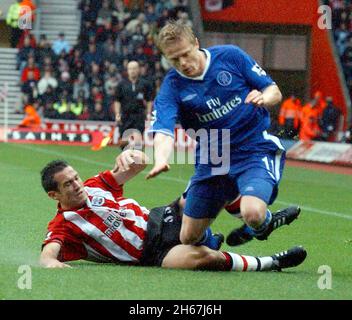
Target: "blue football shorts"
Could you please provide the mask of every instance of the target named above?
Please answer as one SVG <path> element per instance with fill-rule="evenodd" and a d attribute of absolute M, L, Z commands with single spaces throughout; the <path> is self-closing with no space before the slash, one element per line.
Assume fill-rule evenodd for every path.
<path fill-rule="evenodd" d="M 281 179 L 285 160 L 285 152 L 280 149 L 277 153 L 271 152 L 266 154 L 256 155 L 246 159 L 241 168 L 241 164 L 237 162 L 235 170 L 231 170 L 228 175 L 214 176 L 204 179 L 197 179 L 197 173 L 192 178 L 186 190 L 183 195 L 186 199 L 184 214 L 195 219 L 208 218 L 215 218 L 222 208 L 227 204 L 235 199 L 239 194 L 243 196 L 247 195 L 256 197 L 262 200 L 268 205 L 272 204 L 278 195 L 278 185 Z"/>

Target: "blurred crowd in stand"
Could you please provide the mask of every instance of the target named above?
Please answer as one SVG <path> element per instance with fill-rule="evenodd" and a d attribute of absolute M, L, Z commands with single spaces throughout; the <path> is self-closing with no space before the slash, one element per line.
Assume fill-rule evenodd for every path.
<path fill-rule="evenodd" d="M 181 20 L 192 27 L 192 22 L 189 18 L 188 0 L 80 0 L 78 7 L 81 12 L 80 32 L 77 43 L 74 47 L 66 40 L 64 32 L 59 32 L 56 40 L 51 43 L 43 33 L 38 41 L 28 30 L 19 30 L 18 23 L 22 6 L 28 6 L 35 11 L 35 6 L 31 0 L 18 0 L 10 8 L 7 15 L 7 23 L 11 29 L 11 47 L 18 47 L 17 67 L 21 74 L 20 79 L 24 109 L 26 116 L 21 126 L 38 126 L 42 117 L 55 119 L 110 121 L 121 121 L 132 126 L 134 118 L 150 118 L 152 101 L 159 89 L 163 78 L 170 66 L 161 55 L 154 42 L 157 32 L 170 19 Z M 272 129 L 281 137 L 290 139 L 352 142 L 352 128 L 348 129 L 340 140 L 338 134 L 341 118 L 339 108 L 335 105 L 332 97 L 324 97 L 321 92 L 316 92 L 313 98 L 304 104 L 293 94 L 282 103 L 278 118 L 278 127 Z M 324 1 L 333 9 L 333 20 L 334 36 L 349 90 L 352 94 L 352 5 L 350 1 L 338 0 L 328 0 Z M 134 100 L 136 104 L 126 106 L 126 95 L 132 94 L 126 89 L 128 82 L 135 91 L 136 80 L 144 84 L 137 86 L 142 93 L 137 92 Z M 127 71 L 130 61 L 136 61 L 134 76 Z M 36 20 L 33 10 L 32 23 Z"/>

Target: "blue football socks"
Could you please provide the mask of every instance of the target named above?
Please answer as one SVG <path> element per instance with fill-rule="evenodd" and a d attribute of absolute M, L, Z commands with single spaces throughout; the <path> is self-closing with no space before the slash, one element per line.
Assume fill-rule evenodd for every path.
<path fill-rule="evenodd" d="M 205 232 L 203 237 L 201 241 L 196 244 L 197 245 L 203 245 L 209 247 L 209 248 L 214 250 L 218 250 L 221 244 L 221 238 L 213 235 L 211 230 L 210 227 L 208 227 Z"/>
<path fill-rule="evenodd" d="M 261 226 L 257 229 L 255 229 L 247 225 L 245 229 L 245 233 L 246 232 L 253 237 L 258 236 L 259 236 L 266 230 L 270 223 L 272 218 L 272 215 L 270 211 L 268 210 L 267 210 L 265 219 Z"/>

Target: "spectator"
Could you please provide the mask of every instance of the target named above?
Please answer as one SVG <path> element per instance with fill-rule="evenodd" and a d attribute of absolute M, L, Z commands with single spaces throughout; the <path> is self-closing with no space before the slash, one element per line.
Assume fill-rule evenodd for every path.
<path fill-rule="evenodd" d="M 129 9 L 132 11 L 136 11 L 139 12 L 143 10 L 144 8 L 144 0 L 128 0 L 127 4 Z"/>
<path fill-rule="evenodd" d="M 102 93 L 102 92 L 99 87 L 93 86 L 90 91 L 90 95 L 88 99 L 88 104 L 90 111 L 92 111 L 94 110 L 94 106 L 97 101 L 98 101 L 102 102 L 104 97 Z"/>
<path fill-rule="evenodd" d="M 124 55 L 123 48 L 128 48 L 129 44 L 129 40 L 127 36 L 127 32 L 124 30 L 122 30 L 117 36 L 115 42 L 116 51 L 120 54 Z"/>
<path fill-rule="evenodd" d="M 159 0 L 161 1 L 157 1 L 155 9 L 156 13 L 159 17 L 163 15 L 164 10 L 171 10 L 175 7 L 174 6 L 170 0 Z"/>
<path fill-rule="evenodd" d="M 145 14 L 143 13 L 139 13 L 137 17 L 137 18 L 130 20 L 126 26 L 125 29 L 128 33 L 128 34 L 132 35 L 132 34 L 136 33 L 138 25 L 141 29 L 143 35 L 147 35 L 149 31 L 149 27 L 147 23 L 146 24 Z"/>
<path fill-rule="evenodd" d="M 39 97 L 40 105 L 45 107 L 49 103 L 53 104 L 54 102 L 58 100 L 58 98 L 56 94 L 56 92 L 50 85 L 48 87 L 47 85 L 46 91 Z"/>
<path fill-rule="evenodd" d="M 146 39 L 145 43 L 143 45 L 143 53 L 148 57 L 148 61 L 153 55 L 154 51 L 153 51 L 155 47 L 153 39 L 153 37 L 149 34 Z"/>
<path fill-rule="evenodd" d="M 60 114 L 55 110 L 53 106 L 53 102 L 48 102 L 44 105 L 43 116 L 44 118 L 53 119 L 58 119 L 60 118 Z"/>
<path fill-rule="evenodd" d="M 352 38 L 351 36 L 348 40 L 347 44 L 342 56 L 342 63 L 345 70 L 348 70 L 352 68 Z"/>
<path fill-rule="evenodd" d="M 56 62 L 55 67 L 57 74 L 60 74 L 66 71 L 67 72 L 69 72 L 70 68 L 69 67 L 68 61 L 66 60 L 65 53 L 62 53 L 62 54 Z"/>
<path fill-rule="evenodd" d="M 119 82 L 116 75 L 108 77 L 104 83 L 104 89 L 107 95 L 112 95 L 115 90 L 117 87 L 119 83 Z"/>
<path fill-rule="evenodd" d="M 44 56 L 42 64 L 40 66 L 40 71 L 43 72 L 46 70 L 53 70 L 54 66 L 53 68 L 53 61 L 51 56 Z"/>
<path fill-rule="evenodd" d="M 140 45 L 138 46 L 137 46 L 134 52 L 131 56 L 131 59 L 134 60 L 138 61 L 141 64 L 143 64 L 147 62 L 147 57 L 144 53 L 144 50 L 142 46 Z"/>
<path fill-rule="evenodd" d="M 77 100 L 73 100 L 70 105 L 70 110 L 75 116 L 75 118 L 77 118 L 83 113 L 84 107 L 84 100 L 80 95 Z"/>
<path fill-rule="evenodd" d="M 26 61 L 38 62 L 39 72 L 44 75 L 34 87 L 39 87 L 38 97 L 41 105 L 46 111 L 46 106 L 51 102 L 55 102 L 55 107 L 66 104 L 60 100 L 67 100 L 68 107 L 60 108 L 60 114 L 54 108 L 54 103 L 48 114 L 52 113 L 52 118 L 63 116 L 70 119 L 74 113 L 76 118 L 88 118 L 88 113 L 83 112 L 88 108 L 93 113 L 97 102 L 103 105 L 104 119 L 112 119 L 112 111 L 116 105 L 117 87 L 122 79 L 122 72 L 127 77 L 126 71 L 128 62 L 132 60 L 137 60 L 141 63 L 140 80 L 148 82 L 150 92 L 153 92 L 154 83 L 164 76 L 164 71 L 160 63 L 161 56 L 153 41 L 153 34 L 157 33 L 156 26 L 159 16 L 156 11 L 157 8 L 166 9 L 164 17 L 173 17 L 186 18 L 187 14 L 183 15 L 183 1 L 172 1 L 168 0 L 154 1 L 137 1 L 133 6 L 134 10 L 127 10 L 123 0 L 81 0 L 79 6 L 82 10 L 81 31 L 78 45 L 72 51 L 62 32 L 52 46 L 42 34 L 37 48 L 32 44 L 34 37 L 28 38 L 29 33 L 23 35 L 23 52 L 18 55 L 19 65 L 25 66 Z M 30 84 L 36 81 L 37 73 L 32 67 L 27 71 L 33 71 L 33 78 L 24 88 L 31 99 L 33 95 Z M 84 104 L 78 108 L 83 111 L 77 116 L 81 112 L 74 112 L 78 99 Z M 34 66 L 32 62 L 27 63 L 28 67 Z M 49 71 L 51 76 L 47 79 Z M 61 96 L 59 102 L 57 95 Z M 20 73 L 25 77 L 25 72 Z M 151 104 L 148 103 L 148 111 Z M 63 113 L 61 109 L 66 109 Z"/>
<path fill-rule="evenodd" d="M 29 56 L 34 56 L 35 54 L 35 46 L 32 45 L 31 40 L 29 36 L 26 36 L 24 39 L 23 47 L 20 49 L 17 55 L 17 70 L 18 68 L 21 72 L 28 60 Z"/>
<path fill-rule="evenodd" d="M 70 52 L 71 48 L 71 47 L 65 38 L 65 34 L 62 32 L 60 32 L 58 36 L 58 39 L 54 41 L 52 45 L 52 49 L 57 56 L 61 55 L 62 52 L 64 52 L 67 54 Z"/>
<path fill-rule="evenodd" d="M 350 35 L 349 31 L 348 31 L 345 23 L 342 23 L 340 27 L 336 30 L 335 31 L 335 35 L 336 43 L 338 50 L 340 58 L 341 57 L 345 51 L 348 38 Z"/>
<path fill-rule="evenodd" d="M 335 139 L 336 130 L 337 130 L 340 117 L 340 110 L 334 105 L 332 97 L 327 97 L 326 99 L 327 105 L 323 112 L 320 125 L 322 132 L 321 136 L 324 141 L 334 141 Z"/>
<path fill-rule="evenodd" d="M 33 71 L 28 71 L 27 78 L 25 82 L 22 85 L 21 91 L 28 96 L 29 102 L 32 103 L 38 96 L 37 84 L 37 80 L 34 79 L 34 75 Z"/>
<path fill-rule="evenodd" d="M 82 55 L 82 51 L 81 50 L 77 45 L 72 52 L 71 50 L 71 52 L 67 60 L 68 60 L 69 70 L 70 70 L 71 76 L 72 81 L 76 81 L 78 78 L 80 73 L 84 72 L 83 60 L 81 56 Z"/>
<path fill-rule="evenodd" d="M 114 0 L 113 8 L 112 10 L 112 14 L 113 24 L 119 23 L 123 23 L 129 19 L 131 15 L 125 6 L 123 1 L 121 0 Z"/>
<path fill-rule="evenodd" d="M 60 77 L 58 89 L 59 89 L 59 94 L 63 92 L 64 91 L 66 91 L 70 97 L 72 96 L 73 92 L 73 88 L 70 77 L 70 73 L 67 71 L 63 71 L 65 72 L 62 72 Z"/>
<path fill-rule="evenodd" d="M 23 70 L 21 76 L 21 82 L 24 83 L 28 80 L 28 74 L 30 71 L 33 72 L 33 78 L 35 81 L 39 81 L 40 77 L 40 72 L 39 68 L 35 65 L 35 62 L 34 57 L 29 57 L 26 67 Z"/>
<path fill-rule="evenodd" d="M 87 105 L 84 105 L 83 112 L 76 118 L 79 120 L 86 121 L 84 120 L 89 120 L 90 116 L 90 114 L 89 109 Z"/>
<path fill-rule="evenodd" d="M 95 41 L 95 37 L 97 28 L 94 22 L 89 21 L 85 21 L 80 34 L 79 39 L 80 47 L 84 53 L 85 52 L 89 49 L 88 44 Z"/>
<path fill-rule="evenodd" d="M 91 67 L 89 73 L 88 82 L 90 86 L 90 87 L 94 86 L 98 87 L 102 89 L 103 87 L 103 76 L 99 64 L 97 64 L 93 62 L 91 65 Z"/>
<path fill-rule="evenodd" d="M 321 117 L 324 110 L 326 106 L 326 102 L 323 96 L 321 91 L 316 91 L 314 95 L 314 99 L 316 100 L 316 107 L 318 114 L 319 119 Z"/>
<path fill-rule="evenodd" d="M 88 99 L 89 95 L 89 86 L 86 80 L 84 73 L 81 72 L 76 80 L 73 85 L 73 99 L 77 100 L 79 96 L 83 96 L 84 99 Z"/>
<path fill-rule="evenodd" d="M 22 49 L 24 46 L 24 42 L 27 37 L 30 39 L 30 43 L 33 48 L 35 48 L 37 47 L 37 43 L 36 39 L 34 35 L 29 32 L 31 31 L 27 29 L 23 30 L 23 31 L 19 40 L 16 47 L 19 49 Z"/>
<path fill-rule="evenodd" d="M 161 14 L 158 19 L 157 22 L 157 26 L 158 28 L 162 28 L 170 18 L 170 13 L 168 9 L 166 8 L 164 8 L 161 13 Z"/>
<path fill-rule="evenodd" d="M 76 120 L 77 118 L 73 111 L 72 110 L 72 104 L 71 102 L 67 105 L 67 109 L 64 112 L 60 114 L 60 118 L 66 120 Z"/>
<path fill-rule="evenodd" d="M 58 81 L 54 78 L 50 69 L 48 69 L 44 72 L 44 76 L 39 80 L 38 85 L 38 89 L 39 95 L 40 95 L 44 94 L 49 86 L 55 89 L 58 87 Z"/>
<path fill-rule="evenodd" d="M 280 109 L 279 118 L 279 124 L 284 130 L 283 137 L 291 139 L 296 136 L 298 132 L 300 113 L 300 109 L 301 107 L 298 99 L 293 95 L 292 95 L 283 102 Z"/>
<path fill-rule="evenodd" d="M 130 36 L 130 42 L 129 44 L 132 50 L 135 51 L 136 49 L 144 44 L 146 39 L 144 33 L 143 35 L 142 29 L 140 25 L 137 25 L 136 28 L 135 32 Z"/>
<path fill-rule="evenodd" d="M 103 43 L 109 39 L 111 39 L 115 36 L 114 35 L 112 28 L 111 20 L 109 19 L 103 19 L 101 25 L 98 26 L 95 39 L 96 39 L 96 43 L 102 46 Z"/>
<path fill-rule="evenodd" d="M 148 24 L 152 24 L 157 22 L 158 17 L 155 11 L 155 7 L 153 3 L 148 3 L 146 6 L 146 11 L 145 15 L 146 21 Z"/>
<path fill-rule="evenodd" d="M 29 104 L 24 107 L 25 117 L 19 125 L 19 127 L 24 128 L 36 129 L 40 127 L 41 123 L 41 119 L 34 106 Z"/>
<path fill-rule="evenodd" d="M 51 47 L 51 45 L 46 36 L 47 35 L 42 35 L 41 34 L 40 39 L 38 46 L 36 50 L 36 58 L 41 69 L 44 69 L 45 65 L 49 64 L 48 63 L 48 59 L 50 59 L 50 66 L 55 56 L 54 52 Z"/>
<path fill-rule="evenodd" d="M 103 104 L 101 102 L 97 101 L 98 102 L 95 102 L 93 113 L 92 111 L 89 118 L 89 120 L 96 121 L 104 121 L 105 119 L 105 113 L 103 108 Z"/>
<path fill-rule="evenodd" d="M 88 2 L 82 1 L 79 7 L 81 10 L 81 30 L 85 22 L 89 22 L 93 23 L 96 21 L 97 17 L 97 13 L 93 10 L 92 11 Z"/>
<path fill-rule="evenodd" d="M 70 93 L 66 90 L 63 90 L 58 100 L 54 102 L 53 107 L 60 115 L 60 117 L 61 117 L 63 113 L 71 111 L 70 110 L 70 106 L 71 100 L 69 94 Z"/>
<path fill-rule="evenodd" d="M 22 34 L 22 30 L 19 27 L 20 10 L 20 6 L 21 0 L 17 0 L 17 2 L 13 3 L 9 8 L 6 18 L 6 23 L 10 28 L 11 31 L 10 36 L 10 44 L 12 48 L 16 47 Z"/>
<path fill-rule="evenodd" d="M 306 104 L 302 109 L 301 116 L 301 123 L 299 133 L 299 139 L 303 141 L 315 140 L 319 138 L 320 136 L 319 115 L 319 111 L 317 108 L 317 101 L 316 99 L 312 99 L 310 103 Z"/>
<path fill-rule="evenodd" d="M 83 60 L 85 64 L 89 66 L 94 62 L 99 65 L 102 61 L 102 55 L 99 50 L 98 52 L 95 42 L 91 42 L 90 44 L 89 42 L 88 52 L 85 52 L 83 55 Z"/>
<path fill-rule="evenodd" d="M 102 8 L 99 10 L 96 22 L 97 26 L 99 26 L 104 25 L 105 21 L 107 21 L 111 22 L 111 18 L 112 12 L 111 4 L 109 0 L 103 0 L 102 4 Z"/>
<path fill-rule="evenodd" d="M 109 61 L 110 63 L 120 67 L 122 66 L 123 57 L 122 55 L 117 53 L 116 49 L 114 44 L 113 43 L 109 45 L 106 50 L 104 50 L 102 59 L 105 61 Z"/>

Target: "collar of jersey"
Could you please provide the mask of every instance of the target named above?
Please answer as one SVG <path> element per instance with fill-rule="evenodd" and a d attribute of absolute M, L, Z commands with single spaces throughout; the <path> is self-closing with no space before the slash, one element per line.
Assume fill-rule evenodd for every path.
<path fill-rule="evenodd" d="M 175 69 L 179 74 L 181 76 L 188 79 L 193 80 L 204 80 L 204 78 L 209 68 L 211 59 L 211 54 L 207 49 L 203 49 L 202 47 L 201 51 L 204 51 L 207 57 L 206 64 L 203 72 L 200 76 L 196 77 L 189 77 L 183 74 L 176 69 Z"/>

